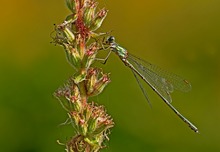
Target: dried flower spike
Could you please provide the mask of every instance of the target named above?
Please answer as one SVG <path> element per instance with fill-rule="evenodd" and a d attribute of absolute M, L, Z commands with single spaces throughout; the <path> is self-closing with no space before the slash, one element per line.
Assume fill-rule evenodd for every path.
<path fill-rule="evenodd" d="M 112 118 L 106 112 L 104 106 L 99 106 L 93 102 L 89 102 L 89 97 L 97 95 L 101 93 L 110 81 L 109 74 L 104 74 L 101 68 L 92 67 L 92 65 L 100 48 L 100 44 L 95 39 L 91 39 L 92 36 L 96 35 L 96 39 L 100 34 L 94 33 L 101 25 L 107 14 L 107 9 L 101 9 L 98 13 L 96 10 L 98 3 L 94 0 L 66 0 L 67 7 L 70 9 L 71 13 L 63 23 L 55 26 L 55 30 L 56 34 L 53 38 L 53 42 L 63 47 L 65 51 L 67 60 L 75 70 L 75 72 L 71 78 L 53 94 L 60 102 L 63 108 L 67 111 L 68 119 L 73 128 L 75 135 L 71 135 L 71 139 L 65 143 L 67 152 L 97 152 L 101 149 L 106 147 L 105 142 L 103 141 L 109 140 L 108 135 L 110 134 L 110 130 L 114 125 Z"/>

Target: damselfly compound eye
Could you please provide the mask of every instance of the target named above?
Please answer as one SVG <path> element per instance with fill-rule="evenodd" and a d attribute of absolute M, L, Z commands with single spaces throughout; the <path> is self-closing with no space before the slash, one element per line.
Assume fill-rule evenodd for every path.
<path fill-rule="evenodd" d="M 110 36 L 109 38 L 108 36 L 107 42 L 109 43 L 113 43 L 115 41 L 115 37 L 114 36 Z"/>

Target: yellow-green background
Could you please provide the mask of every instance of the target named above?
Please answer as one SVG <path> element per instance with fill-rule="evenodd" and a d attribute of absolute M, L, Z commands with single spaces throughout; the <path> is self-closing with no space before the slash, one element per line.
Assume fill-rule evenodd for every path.
<path fill-rule="evenodd" d="M 100 31 L 108 31 L 113 30 L 113 34 L 121 45 L 127 48 L 132 53 L 157 65 L 187 78 L 192 84 L 192 91 L 186 94 L 178 92 L 173 94 L 173 105 L 199 127 L 200 134 L 193 133 L 151 90 L 147 87 L 152 104 L 152 110 L 148 105 L 129 69 L 123 65 L 117 56 L 112 54 L 107 64 L 103 66 L 99 64 L 107 72 L 111 72 L 112 81 L 100 96 L 92 99 L 106 106 L 107 110 L 113 117 L 116 125 L 112 132 L 106 152 L 136 152 L 171 152 L 220 151 L 220 80 L 219 62 L 220 38 L 220 0 L 137 0 L 133 1 L 99 0 L 102 6 L 107 7 L 110 11 Z M 56 143 L 57 138 L 63 141 L 68 140 L 71 133 L 70 127 L 66 126 L 61 127 L 57 126 L 65 120 L 66 114 L 52 94 L 74 71 L 67 63 L 62 48 L 50 44 L 50 33 L 53 29 L 53 24 L 62 22 L 65 17 L 69 12 L 65 6 L 64 0 L 53 1 L 49 0 L 11 0 L 1 1 L 0 12 L 0 91 L 0 152 L 62 152 L 64 148 Z"/>

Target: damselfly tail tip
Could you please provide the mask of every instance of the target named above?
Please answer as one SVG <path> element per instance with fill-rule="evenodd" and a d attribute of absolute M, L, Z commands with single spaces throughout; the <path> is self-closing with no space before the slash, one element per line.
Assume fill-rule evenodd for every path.
<path fill-rule="evenodd" d="M 194 131 L 196 132 L 195 133 L 201 134 L 200 133 L 198 129 Z"/>
<path fill-rule="evenodd" d="M 198 128 L 191 124 L 191 125 L 188 126 L 194 131 L 194 132 L 199 134 L 200 133 L 198 129 Z"/>

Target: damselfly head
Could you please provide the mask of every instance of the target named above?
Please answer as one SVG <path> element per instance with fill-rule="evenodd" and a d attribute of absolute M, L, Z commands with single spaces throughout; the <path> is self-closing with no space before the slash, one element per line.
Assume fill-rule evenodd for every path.
<path fill-rule="evenodd" d="M 106 43 L 110 44 L 115 42 L 115 37 L 114 36 L 110 36 L 109 38 L 108 36 Z"/>

